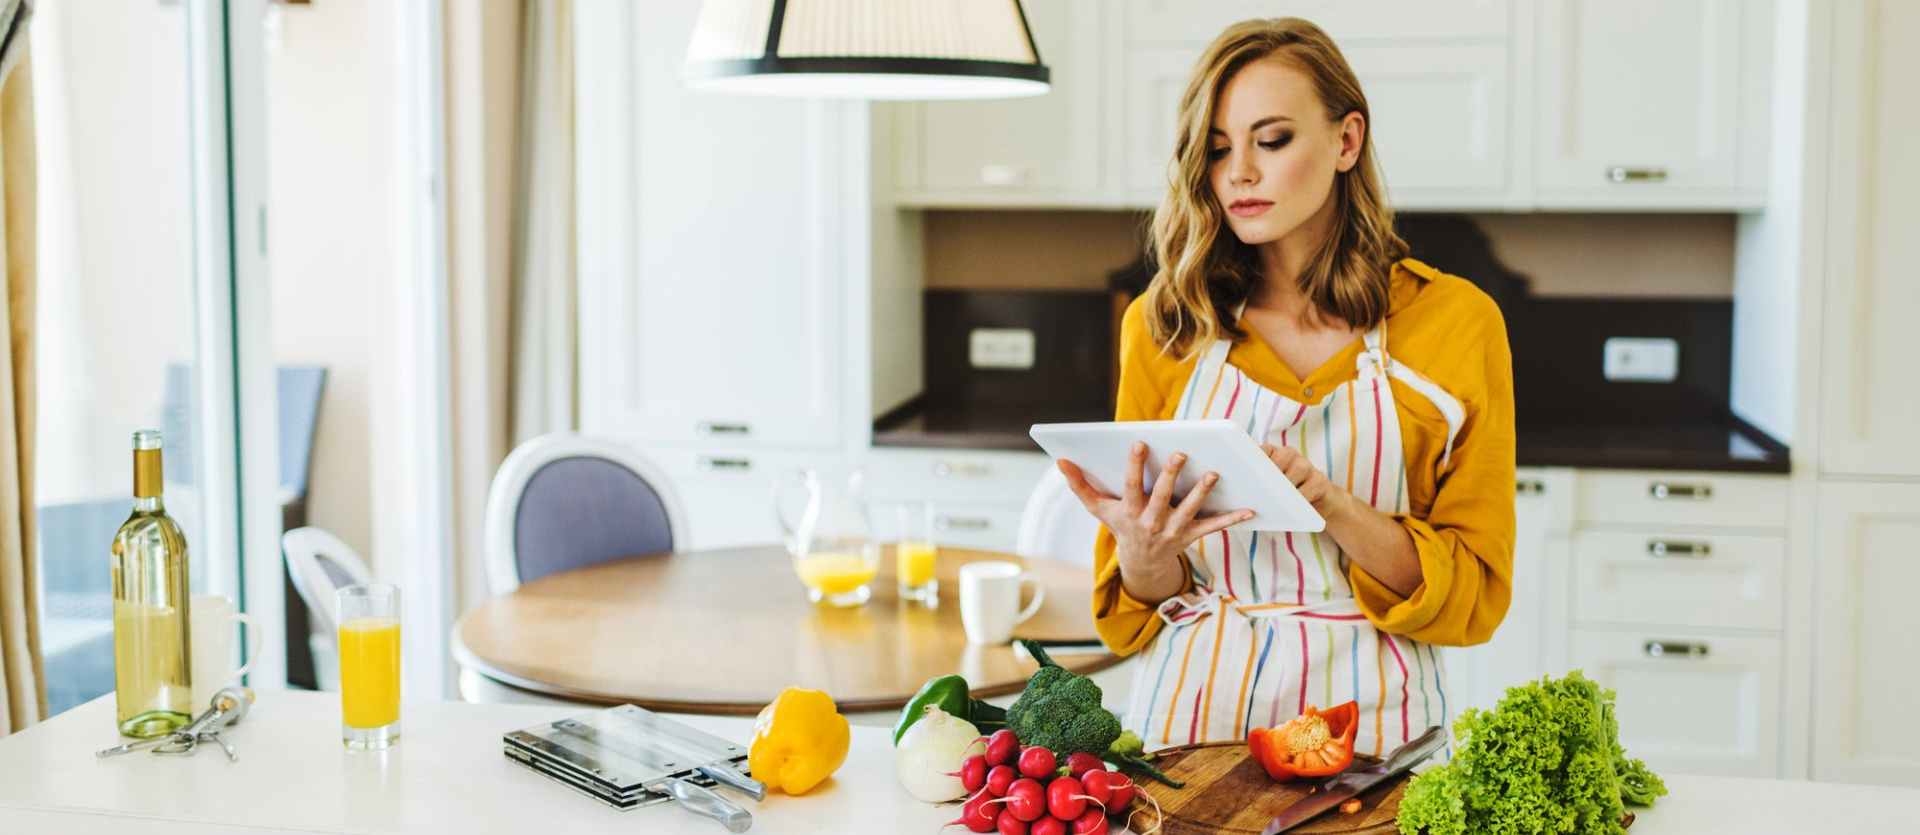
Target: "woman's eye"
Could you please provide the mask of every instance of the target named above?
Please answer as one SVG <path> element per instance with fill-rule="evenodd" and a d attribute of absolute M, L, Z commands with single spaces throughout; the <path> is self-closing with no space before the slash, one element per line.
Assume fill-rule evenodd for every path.
<path fill-rule="evenodd" d="M 1288 144 L 1292 138 L 1292 134 L 1283 134 L 1272 140 L 1264 140 L 1257 143 L 1260 147 L 1269 150 L 1276 150 Z"/>
<path fill-rule="evenodd" d="M 1210 161 L 1218 161 L 1224 159 L 1227 155 L 1230 149 L 1225 147 L 1219 147 L 1215 148 L 1210 148 L 1206 153 L 1206 158 Z"/>

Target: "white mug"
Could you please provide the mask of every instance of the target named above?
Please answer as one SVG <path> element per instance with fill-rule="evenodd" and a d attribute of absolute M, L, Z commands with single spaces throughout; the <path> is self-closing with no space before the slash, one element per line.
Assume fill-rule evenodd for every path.
<path fill-rule="evenodd" d="M 191 665 L 192 702 L 196 714 L 202 710 L 220 688 L 244 675 L 257 660 L 263 641 L 259 622 L 248 614 L 237 612 L 232 598 L 218 595 L 194 595 L 190 601 Z M 241 623 L 252 629 L 251 648 L 245 663 L 236 668 L 231 665 Z"/>
<path fill-rule="evenodd" d="M 1044 599 L 1044 589 L 1033 575 L 1023 571 L 1019 564 L 1001 561 L 977 561 L 962 565 L 959 572 L 959 600 L 963 626 L 970 643 L 982 645 L 1005 645 L 1011 641 L 1013 628 L 1033 616 L 1040 608 Z M 1021 585 L 1027 582 L 1034 584 L 1032 602 L 1023 610 L 1019 604 Z"/>

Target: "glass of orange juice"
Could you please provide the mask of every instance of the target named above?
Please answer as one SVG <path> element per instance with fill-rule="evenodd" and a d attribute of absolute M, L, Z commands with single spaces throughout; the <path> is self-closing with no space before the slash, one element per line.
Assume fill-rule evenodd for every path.
<path fill-rule="evenodd" d="M 934 511 L 930 503 L 909 503 L 898 506 L 898 531 L 895 546 L 897 593 L 901 599 L 935 606 L 938 602 L 938 581 L 936 577 L 937 548 L 933 536 Z"/>
<path fill-rule="evenodd" d="M 342 587 L 336 593 L 339 676 L 343 718 L 342 731 L 345 746 L 357 750 L 383 750 L 397 742 L 400 732 L 400 632 L 398 588 L 392 584 L 375 583 Z"/>

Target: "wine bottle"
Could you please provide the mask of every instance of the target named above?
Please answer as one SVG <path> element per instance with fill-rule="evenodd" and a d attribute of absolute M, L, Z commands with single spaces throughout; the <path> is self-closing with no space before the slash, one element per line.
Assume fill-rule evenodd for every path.
<path fill-rule="evenodd" d="M 162 500 L 161 433 L 155 429 L 134 432 L 134 497 L 132 514 L 119 529 L 112 544 L 113 564 L 115 675 L 118 730 L 124 735 L 148 739 L 171 732 L 191 722 L 189 582 L 188 544 L 177 523 L 165 512 Z"/>

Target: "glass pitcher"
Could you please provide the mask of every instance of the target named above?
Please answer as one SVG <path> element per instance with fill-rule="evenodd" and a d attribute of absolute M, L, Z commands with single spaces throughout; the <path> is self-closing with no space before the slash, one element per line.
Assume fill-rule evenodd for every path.
<path fill-rule="evenodd" d="M 861 494 L 862 475 L 858 471 L 839 479 L 811 469 L 789 473 L 775 482 L 773 498 L 777 519 L 785 532 L 797 575 L 808 589 L 810 601 L 841 607 L 861 606 L 871 597 L 870 585 L 879 568 L 879 547 L 874 541 Z M 799 504 L 797 519 L 789 510 Z"/>

